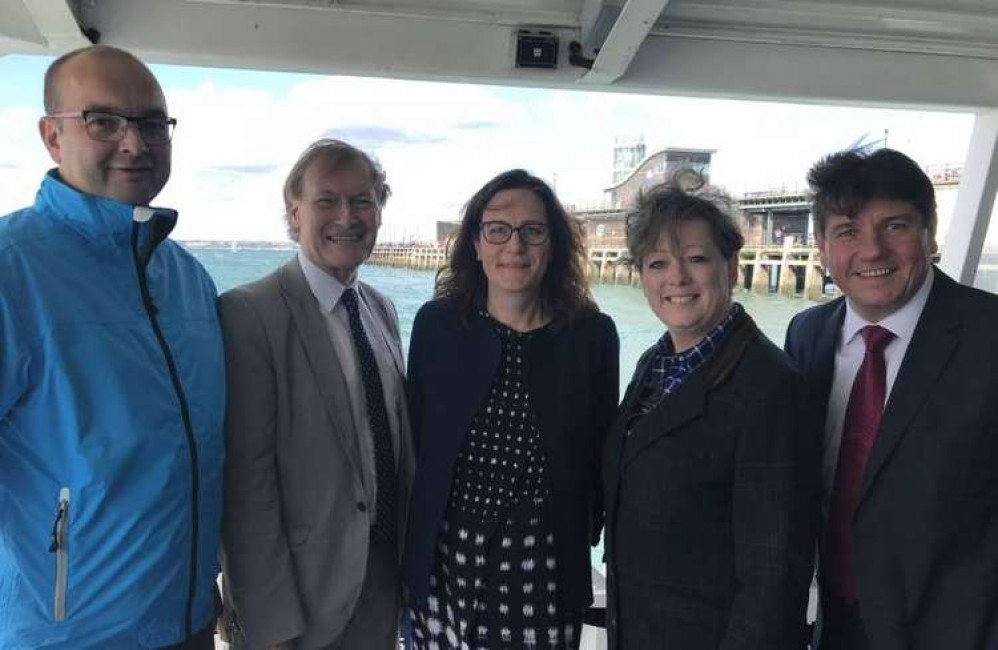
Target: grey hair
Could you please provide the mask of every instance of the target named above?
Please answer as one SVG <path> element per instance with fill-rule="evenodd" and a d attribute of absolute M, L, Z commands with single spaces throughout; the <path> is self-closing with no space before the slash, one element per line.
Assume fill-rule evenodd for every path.
<path fill-rule="evenodd" d="M 311 165 L 320 159 L 329 161 L 334 168 L 360 162 L 369 170 L 378 206 L 383 206 L 391 194 L 391 190 L 386 181 L 386 174 L 377 160 L 362 150 L 341 140 L 329 138 L 322 138 L 310 144 L 299 157 L 288 174 L 283 187 L 283 196 L 285 207 L 284 216 L 289 237 L 294 241 L 298 241 L 298 230 L 293 224 L 290 212 L 294 201 L 301 198 L 303 187 L 304 177 Z"/>

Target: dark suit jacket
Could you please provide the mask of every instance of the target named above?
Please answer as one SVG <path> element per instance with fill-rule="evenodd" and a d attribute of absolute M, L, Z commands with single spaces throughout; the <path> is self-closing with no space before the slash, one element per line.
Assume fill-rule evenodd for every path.
<path fill-rule="evenodd" d="M 880 430 L 865 472 L 861 496 L 853 522 L 854 563 L 862 618 L 872 650 L 978 650 L 998 648 L 998 297 L 958 284 L 936 268 L 934 283 L 885 408 Z M 824 419 L 833 373 L 836 344 L 846 308 L 841 299 L 802 312 L 789 325 L 786 348 L 809 379 L 812 406 Z"/>
<path fill-rule="evenodd" d="M 803 406 L 804 382 L 785 355 L 758 331 L 749 316 L 739 315 L 728 338 L 681 386 L 641 419 L 627 437 L 624 424 L 635 405 L 653 350 L 646 352 L 639 363 L 606 446 L 604 469 L 610 604 L 608 613 L 611 648 L 633 649 L 707 650 L 744 648 L 800 650 L 805 636 L 805 610 L 812 573 L 817 520 L 820 443 L 820 427 Z"/>
<path fill-rule="evenodd" d="M 528 378 L 531 397 L 548 459 L 553 494 L 549 509 L 555 533 L 559 602 L 566 609 L 581 609 L 592 601 L 590 546 L 599 536 L 600 450 L 617 406 L 619 341 L 612 321 L 605 315 L 598 314 L 578 320 L 571 328 L 546 328 L 529 340 Z M 417 447 L 417 467 L 402 569 L 410 598 L 421 603 L 426 597 L 436 541 L 450 493 L 452 472 L 473 418 L 484 403 L 500 361 L 501 341 L 489 322 L 477 314 L 464 323 L 454 302 L 432 301 L 422 307 L 415 319 L 410 343 L 408 385 L 410 416 Z"/>

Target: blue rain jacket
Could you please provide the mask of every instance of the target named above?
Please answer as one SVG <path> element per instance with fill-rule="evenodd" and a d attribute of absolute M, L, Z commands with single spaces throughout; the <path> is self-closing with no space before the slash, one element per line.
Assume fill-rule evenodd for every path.
<path fill-rule="evenodd" d="M 166 237 L 175 223 L 177 213 L 140 208 L 78 193 L 49 172 L 33 206 L 0 219 L 0 649 L 133 649 L 171 646 L 212 622 L 214 616 L 223 464 L 224 361 L 214 285 L 197 260 Z"/>

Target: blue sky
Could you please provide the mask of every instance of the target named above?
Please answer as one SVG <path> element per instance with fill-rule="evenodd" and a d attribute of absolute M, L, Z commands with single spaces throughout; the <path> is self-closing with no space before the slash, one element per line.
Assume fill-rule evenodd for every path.
<path fill-rule="evenodd" d="M 380 158 L 394 191 L 386 210 L 381 241 L 433 238 L 435 220 L 457 218 L 464 202 L 491 176 L 510 167 L 525 167 L 554 184 L 564 203 L 586 206 L 600 205 L 612 174 L 612 150 L 614 138 L 642 136 L 649 154 L 668 145 L 715 149 L 712 179 L 733 193 L 802 186 L 807 168 L 822 155 L 846 146 L 867 132 L 877 138 L 887 129 L 891 143 L 925 165 L 962 163 L 973 122 L 969 115 L 833 106 L 819 106 L 436 83 L 158 65 L 152 66 L 167 95 L 171 114 L 178 118 L 172 179 L 156 202 L 179 209 L 182 216 L 176 234 L 179 239 L 283 239 L 281 191 L 284 176 L 301 150 L 317 137 L 332 135 L 348 139 Z M 42 77 L 50 58 L 10 55 L 0 59 L 0 215 L 30 203 L 43 173 L 51 166 L 35 128 L 41 109 Z"/>

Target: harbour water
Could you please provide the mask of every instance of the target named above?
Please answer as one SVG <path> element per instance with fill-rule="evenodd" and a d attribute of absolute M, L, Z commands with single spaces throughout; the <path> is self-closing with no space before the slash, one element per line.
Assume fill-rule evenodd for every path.
<path fill-rule="evenodd" d="M 651 312 L 640 289 L 628 286 L 595 285 L 592 290 L 601 310 L 610 315 L 616 323 L 621 343 L 621 389 L 625 386 L 641 353 L 662 335 L 664 328 Z M 291 258 L 295 252 L 286 249 L 199 247 L 190 250 L 207 268 L 221 292 L 264 276 Z M 404 348 L 407 346 L 413 320 L 420 306 L 431 298 L 434 275 L 433 271 L 413 270 L 383 266 L 364 266 L 361 271 L 361 278 L 389 297 L 395 304 L 400 320 Z M 762 296 L 746 292 L 738 292 L 735 297 L 756 321 L 762 331 L 781 346 L 787 325 L 794 314 L 816 303 L 799 298 L 789 298 L 776 295 Z"/>

